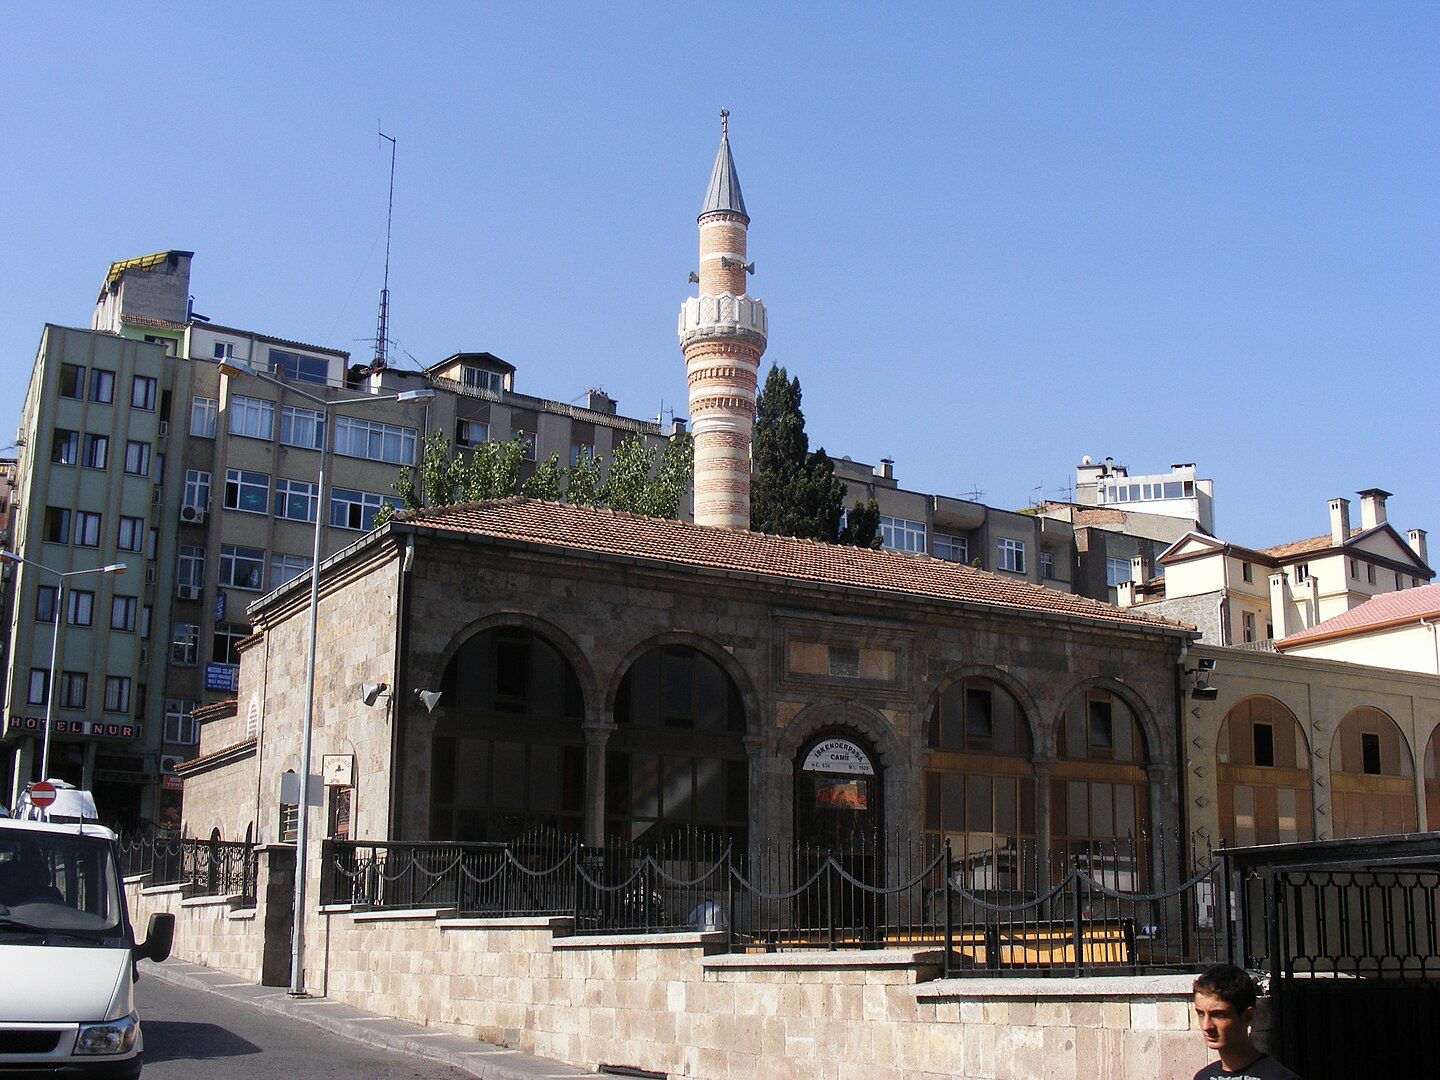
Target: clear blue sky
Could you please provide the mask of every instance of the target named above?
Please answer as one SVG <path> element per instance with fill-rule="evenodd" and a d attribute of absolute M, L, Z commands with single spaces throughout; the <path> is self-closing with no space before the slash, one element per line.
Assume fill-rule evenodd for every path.
<path fill-rule="evenodd" d="M 1 413 L 15 419 L 43 322 L 84 325 L 108 263 L 166 247 L 194 250 L 195 309 L 223 322 L 364 353 L 381 279 L 387 156 L 377 146 L 376 121 L 400 139 L 391 284 L 393 337 L 424 364 L 461 349 L 490 350 L 516 364 L 520 390 L 567 401 L 600 384 L 633 416 L 684 408 L 685 384 L 674 319 L 696 259 L 694 222 L 718 138 L 717 109 L 732 109 L 731 139 L 751 216 L 752 291 L 771 308 L 770 358 L 801 377 L 812 444 L 871 463 L 891 455 L 903 485 L 1014 506 L 1063 489 L 1081 455 L 1113 456 L 1141 473 L 1192 460 L 1216 483 L 1219 532 L 1257 546 L 1327 531 L 1326 499 L 1374 485 L 1390 489 L 1394 524 L 1440 531 L 1436 446 L 1440 370 L 1440 9 L 1428 4 L 786 6 L 654 5 L 138 5 L 13 3 L 0 10 L 3 233 L 10 271 L 0 292 Z"/>

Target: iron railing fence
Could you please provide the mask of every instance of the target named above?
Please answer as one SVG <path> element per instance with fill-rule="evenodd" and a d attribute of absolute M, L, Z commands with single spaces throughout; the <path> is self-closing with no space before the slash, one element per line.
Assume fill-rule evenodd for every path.
<path fill-rule="evenodd" d="M 156 832 L 121 834 L 119 842 L 121 872 L 124 876 L 147 875 L 151 885 L 190 885 L 194 895 L 230 896 L 253 902 L 256 895 L 257 862 L 253 845 L 242 841 L 206 840 Z"/>
<path fill-rule="evenodd" d="M 734 952 L 895 948 L 931 949 L 946 975 L 1137 973 L 1186 970 L 1227 958 L 1230 936 L 1227 871 L 1215 853 L 1193 839 L 1178 845 L 1164 833 L 1042 850 L 1025 838 L 987 837 L 958 853 L 950 842 L 929 838 L 902 845 L 858 845 L 834 849 L 783 843 L 753 844 L 742 852 L 710 832 L 673 832 L 660 843 L 587 846 L 562 833 L 537 834 L 518 844 L 478 843 L 326 841 L 320 902 L 379 908 L 451 907 L 470 917 L 570 916 L 576 933 L 655 933 L 697 930 L 723 933 L 723 947 Z"/>

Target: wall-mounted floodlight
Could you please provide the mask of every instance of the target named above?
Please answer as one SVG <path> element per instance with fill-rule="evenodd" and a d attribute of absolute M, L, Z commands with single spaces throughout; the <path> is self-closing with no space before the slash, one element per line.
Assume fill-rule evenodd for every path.
<path fill-rule="evenodd" d="M 1199 701 L 1212 701 L 1218 698 L 1218 687 L 1210 685 L 1209 679 L 1216 669 L 1217 663 L 1214 658 L 1199 658 L 1195 669 L 1185 669 L 1185 674 L 1197 676 L 1196 681 L 1190 692 L 1191 699 Z"/>
<path fill-rule="evenodd" d="M 373 706 L 380 695 L 388 689 L 388 685 L 384 683 L 364 683 L 361 687 L 361 700 L 367 706 Z"/>
<path fill-rule="evenodd" d="M 427 713 L 432 712 L 438 705 L 442 696 L 441 692 L 421 689 L 417 689 L 415 692 L 416 697 L 426 709 Z"/>

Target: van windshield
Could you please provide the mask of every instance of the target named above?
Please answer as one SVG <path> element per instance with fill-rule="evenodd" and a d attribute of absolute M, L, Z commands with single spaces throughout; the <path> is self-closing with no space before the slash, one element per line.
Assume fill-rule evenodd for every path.
<path fill-rule="evenodd" d="M 102 838 L 4 829 L 0 831 L 0 935 L 27 931 L 57 932 L 86 937 L 112 936 L 122 932 L 122 904 L 117 871 L 110 843 Z"/>

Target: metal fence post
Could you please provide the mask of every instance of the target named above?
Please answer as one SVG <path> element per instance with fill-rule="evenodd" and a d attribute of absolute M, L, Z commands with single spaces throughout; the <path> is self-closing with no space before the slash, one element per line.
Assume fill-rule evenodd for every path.
<path fill-rule="evenodd" d="M 945 922 L 944 934 L 945 948 L 942 969 L 943 976 L 948 978 L 951 972 L 953 945 L 952 890 L 951 886 L 952 862 L 951 839 L 947 836 L 944 845 L 944 857 L 942 886 L 944 893 L 943 911 Z"/>
<path fill-rule="evenodd" d="M 1078 867 L 1071 867 L 1071 896 L 1073 911 L 1073 929 L 1074 963 L 1075 975 L 1080 975 L 1082 968 L 1083 938 L 1080 878 Z"/>
<path fill-rule="evenodd" d="M 835 951 L 836 947 L 834 900 L 834 868 L 833 853 L 827 851 L 825 885 L 827 938 L 829 951 Z"/>

